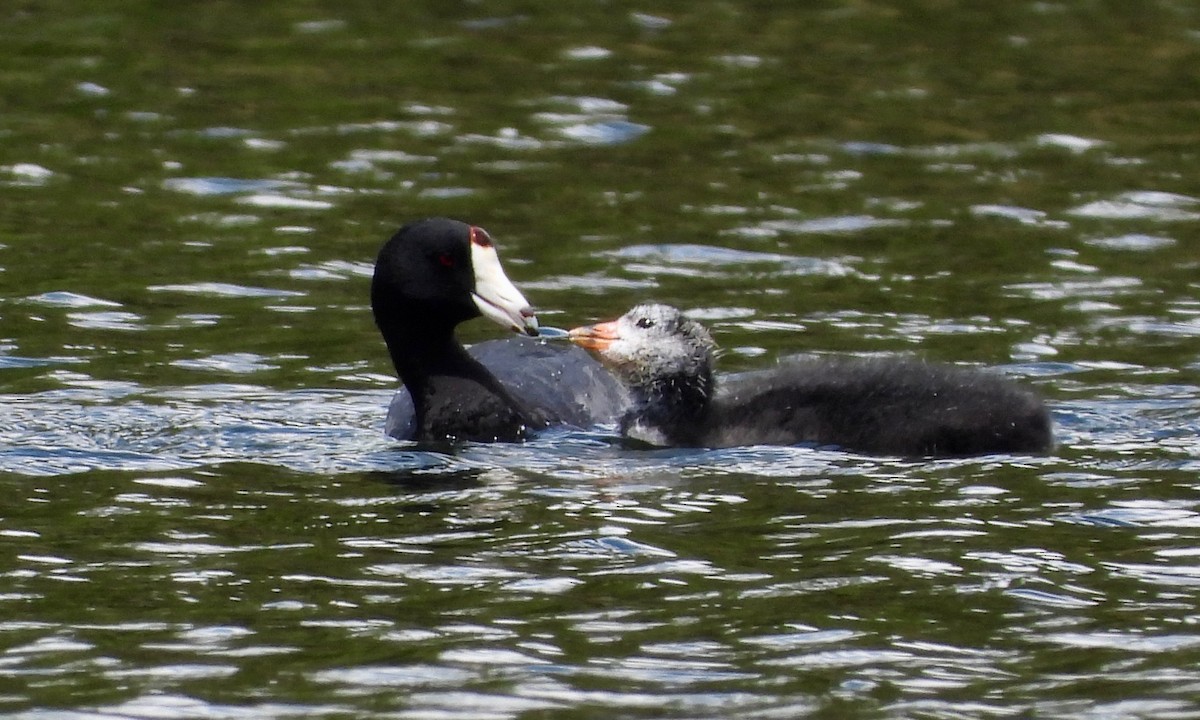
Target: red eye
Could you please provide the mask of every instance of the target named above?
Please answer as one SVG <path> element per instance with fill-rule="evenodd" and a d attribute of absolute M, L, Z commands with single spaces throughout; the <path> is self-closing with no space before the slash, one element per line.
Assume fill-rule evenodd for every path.
<path fill-rule="evenodd" d="M 456 264 L 455 260 L 449 253 L 442 253 L 438 255 L 437 259 L 440 265 L 447 268 L 453 268 Z"/>

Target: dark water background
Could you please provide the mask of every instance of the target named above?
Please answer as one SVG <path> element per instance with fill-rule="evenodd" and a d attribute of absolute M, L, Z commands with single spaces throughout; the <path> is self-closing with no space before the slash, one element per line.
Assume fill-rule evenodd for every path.
<path fill-rule="evenodd" d="M 0 681 L 0 713 L 25 718 L 354 716 L 407 718 L 1200 717 L 1200 387 L 1200 186 L 1200 9 L 1188 2 L 970 2 L 448 1 L 279 3 L 21 0 L 0 5 Z M 714 328 L 726 370 L 760 368 L 791 352 L 894 353 L 993 367 L 1035 386 L 1052 402 L 1059 448 L 1049 456 L 916 463 L 794 448 L 634 452 L 603 431 L 555 433 L 526 445 L 427 450 L 383 438 L 383 411 L 396 382 L 366 305 L 370 264 L 380 243 L 401 222 L 432 214 L 463 217 L 493 232 L 510 275 L 555 326 L 612 317 L 645 297 L 679 304 Z M 499 334 L 479 320 L 462 329 L 469 342 Z"/>

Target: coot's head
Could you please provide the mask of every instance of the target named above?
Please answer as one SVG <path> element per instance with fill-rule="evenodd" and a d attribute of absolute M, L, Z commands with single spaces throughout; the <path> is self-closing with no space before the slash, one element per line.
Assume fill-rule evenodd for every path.
<path fill-rule="evenodd" d="M 596 352 L 601 361 L 634 388 L 650 386 L 667 378 L 706 378 L 710 374 L 716 345 L 706 328 L 670 305 L 643 302 L 616 320 L 573 329 L 569 333 L 570 339 L 578 345 Z"/>
<path fill-rule="evenodd" d="M 397 328 L 434 329 L 452 329 L 460 322 L 482 315 L 507 328 L 533 336 L 538 334 L 536 317 L 529 303 L 505 275 L 491 237 L 482 228 L 446 218 L 430 218 L 405 225 L 383 246 L 376 261 L 371 290 L 372 309 L 378 326 L 387 334 Z"/>

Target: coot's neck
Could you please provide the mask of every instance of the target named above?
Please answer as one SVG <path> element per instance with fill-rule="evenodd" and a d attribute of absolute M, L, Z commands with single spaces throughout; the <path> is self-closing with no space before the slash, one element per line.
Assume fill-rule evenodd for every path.
<path fill-rule="evenodd" d="M 632 408 L 621 418 L 620 427 L 624 435 L 659 445 L 682 446 L 695 446 L 700 444 L 706 426 L 715 384 L 711 368 L 705 366 L 698 374 L 683 373 L 657 376 L 631 386 L 634 402 Z"/>
<path fill-rule="evenodd" d="M 424 327 L 399 327 L 381 328 L 389 353 L 398 376 L 416 399 L 419 390 L 425 386 L 432 375 L 449 374 L 471 377 L 477 366 L 454 336 L 454 329 L 435 325 Z M 487 373 L 480 365 L 477 370 Z"/>
<path fill-rule="evenodd" d="M 431 385 L 436 377 L 454 377 L 472 380 L 509 406 L 523 424 L 533 427 L 535 419 L 525 406 L 508 392 L 496 378 L 480 363 L 470 356 L 454 335 L 454 328 L 439 324 L 430 324 L 422 327 L 404 326 L 380 326 L 398 377 L 412 395 L 418 428 L 422 425 L 430 400 Z"/>

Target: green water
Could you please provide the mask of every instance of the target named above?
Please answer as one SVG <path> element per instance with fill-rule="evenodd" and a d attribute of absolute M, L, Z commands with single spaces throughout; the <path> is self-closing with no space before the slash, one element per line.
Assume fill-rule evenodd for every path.
<path fill-rule="evenodd" d="M 319 716 L 426 718 L 637 717 L 1198 717 L 1200 328 L 1197 182 L 1200 10 L 1178 2 L 952 3 L 615 2 L 178 3 L 16 2 L 0 7 L 0 520 L 0 713 L 25 718 Z M 725 371 L 760 368 L 795 352 L 890 353 L 996 367 L 1045 394 L 1053 409 L 1059 448 L 1049 456 L 915 463 L 793 448 L 636 452 L 601 431 L 560 432 L 521 446 L 469 445 L 438 453 L 383 438 L 383 413 L 396 382 L 366 304 L 371 262 L 381 242 L 402 222 L 429 215 L 454 215 L 489 228 L 510 276 L 555 327 L 615 316 L 647 297 L 678 304 L 713 328 Z M 479 320 L 461 328 L 467 342 L 498 336 Z"/>

